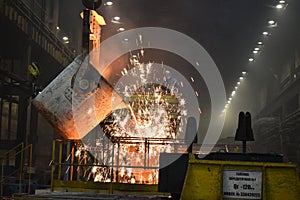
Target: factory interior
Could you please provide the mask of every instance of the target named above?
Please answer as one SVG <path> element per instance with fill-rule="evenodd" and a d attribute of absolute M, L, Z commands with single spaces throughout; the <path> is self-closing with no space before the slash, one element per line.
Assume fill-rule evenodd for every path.
<path fill-rule="evenodd" d="M 273 200 L 300 200 L 300 0 L 290 0 L 128 0 L 0 0 L 0 21 L 1 25 L 0 52 L 0 199 L 121 199 L 160 200 L 164 199 L 185 200 L 235 200 L 250 199 Z"/>

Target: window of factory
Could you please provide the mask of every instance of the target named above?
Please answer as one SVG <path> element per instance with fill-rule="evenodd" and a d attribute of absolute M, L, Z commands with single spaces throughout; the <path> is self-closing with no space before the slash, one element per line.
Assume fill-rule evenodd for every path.
<path fill-rule="evenodd" d="M 16 155 L 15 157 L 16 151 L 14 150 L 12 151 L 8 154 L 8 162 L 9 166 L 15 166 L 16 164 Z"/>
<path fill-rule="evenodd" d="M 18 104 L 14 103 L 12 103 L 11 106 L 11 116 L 10 121 L 11 119 L 10 135 L 9 139 L 12 140 L 16 140 L 17 138 L 17 129 L 18 121 L 17 123 L 18 117 Z"/>
<path fill-rule="evenodd" d="M 9 102 L 5 102 L 4 99 L 1 99 L 1 114 L 2 112 L 1 119 L 1 140 L 7 140 L 8 124 L 8 117 L 9 109 L 8 109 L 9 107 L 7 103 Z"/>
<path fill-rule="evenodd" d="M 1 98 L 1 110 L 0 108 L 1 116 L 0 120 L 1 128 L 1 135 L 0 139 L 3 140 L 16 140 L 17 136 L 17 129 L 18 109 L 18 104 L 10 99 L 5 99 Z M 16 98 L 18 97 L 14 97 L 14 101 Z"/>

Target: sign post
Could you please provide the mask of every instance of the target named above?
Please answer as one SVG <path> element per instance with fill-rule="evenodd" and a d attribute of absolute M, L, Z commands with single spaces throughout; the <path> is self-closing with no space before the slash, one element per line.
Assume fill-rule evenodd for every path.
<path fill-rule="evenodd" d="M 224 170 L 223 173 L 223 198 L 230 199 L 262 199 L 262 172 L 260 171 L 248 171 L 228 170 Z"/>

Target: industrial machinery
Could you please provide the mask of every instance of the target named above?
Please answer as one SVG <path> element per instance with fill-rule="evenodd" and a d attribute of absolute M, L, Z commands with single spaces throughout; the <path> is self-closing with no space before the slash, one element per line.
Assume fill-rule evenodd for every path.
<path fill-rule="evenodd" d="M 79 191 L 84 192 L 93 191 L 112 194 L 119 193 L 134 193 L 171 195 L 173 199 L 265 199 L 300 199 L 300 190 L 296 165 L 283 163 L 280 155 L 246 153 L 246 142 L 254 139 L 251 127 L 251 118 L 250 113 L 240 114 L 236 140 L 243 141 L 243 153 L 213 153 L 199 157 L 199 152 L 193 151 L 191 143 L 197 140 L 193 137 L 189 138 L 189 132 L 197 132 L 194 119 L 187 120 L 187 132 L 184 137 L 176 137 L 180 124 L 180 120 L 184 115 L 179 99 L 171 92 L 155 84 L 147 85 L 143 88 L 136 88 L 135 92 L 125 102 L 124 95 L 115 91 L 110 82 L 110 73 L 97 69 L 99 56 L 100 36 L 101 26 L 106 24 L 104 19 L 93 10 L 85 9 L 82 14 L 83 20 L 83 54 L 78 57 L 51 83 L 35 98 L 34 104 L 38 109 L 62 136 L 65 140 L 53 140 L 51 167 L 52 171 L 51 184 L 52 191 Z M 91 4 L 84 1 L 88 8 L 93 9 L 100 5 L 95 2 Z M 90 53 L 91 43 L 94 51 Z M 139 128 L 139 133 L 134 131 Z"/>
<path fill-rule="evenodd" d="M 33 103 L 36 107 L 62 136 L 66 140 L 54 140 L 53 145 L 51 166 L 52 170 L 51 185 L 51 190 L 72 191 L 98 191 L 108 193 L 133 193 L 140 192 L 154 194 L 158 193 L 159 156 L 161 152 L 185 153 L 188 146 L 183 137 L 177 137 L 180 121 L 185 114 L 179 108 L 180 102 L 173 93 L 166 88 L 156 84 L 150 84 L 135 88 L 132 94 L 126 99 L 124 94 L 117 93 L 112 86 L 111 82 L 114 78 L 109 68 L 105 69 L 99 69 L 100 36 L 101 26 L 105 25 L 104 19 L 94 10 L 85 9 L 81 14 L 83 21 L 83 52 L 34 99 Z M 138 69 L 145 72 L 148 66 L 139 64 L 136 56 L 132 55 L 131 59 L 133 67 L 139 65 Z"/>

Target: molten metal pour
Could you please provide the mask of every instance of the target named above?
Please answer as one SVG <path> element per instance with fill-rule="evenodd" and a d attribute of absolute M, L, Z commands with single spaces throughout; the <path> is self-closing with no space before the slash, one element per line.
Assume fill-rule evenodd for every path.
<path fill-rule="evenodd" d="M 186 113 L 184 108 L 185 100 L 175 97 L 173 92 L 174 84 L 170 82 L 170 92 L 157 85 L 145 85 L 148 79 L 151 80 L 159 74 L 150 73 L 152 67 L 151 63 L 146 65 L 138 61 L 139 56 L 133 55 L 130 60 L 134 69 L 129 71 L 119 65 L 114 69 L 108 67 L 106 71 L 99 70 L 100 37 L 101 25 L 105 25 L 100 16 L 89 18 L 89 13 L 85 10 L 83 14 L 85 34 L 83 49 L 89 53 L 89 44 L 91 36 L 89 19 L 96 19 L 98 25 L 92 28 L 93 50 L 86 58 L 78 57 L 32 101 L 37 108 L 52 125 L 65 139 L 81 141 L 86 136 L 98 125 L 110 115 L 113 116 L 113 121 L 102 126 L 105 136 L 110 136 L 109 142 L 102 142 L 102 149 L 98 152 L 92 152 L 91 147 L 98 144 L 84 144 L 82 148 L 78 149 L 75 156 L 80 164 L 87 161 L 87 151 L 93 154 L 94 159 L 89 172 L 85 171 L 84 176 L 88 180 L 92 179 L 96 182 L 113 182 L 158 184 L 159 153 L 164 152 L 178 152 L 179 142 L 175 143 L 175 138 L 183 123 Z M 111 84 L 119 78 L 116 71 L 120 71 L 123 77 L 129 76 L 129 79 L 137 78 L 143 82 L 142 87 L 125 83 L 124 91 L 115 91 Z M 169 77 L 163 77 L 160 82 L 165 82 Z M 144 53 L 143 47 L 140 52 L 141 57 Z M 152 89 L 150 93 L 144 89 Z M 97 15 L 93 11 L 90 15 Z M 125 101 L 119 94 L 123 94 Z M 78 166 L 78 175 L 81 170 Z M 107 148 L 104 144 L 110 144 Z M 102 155 L 99 159 L 96 155 Z"/>

